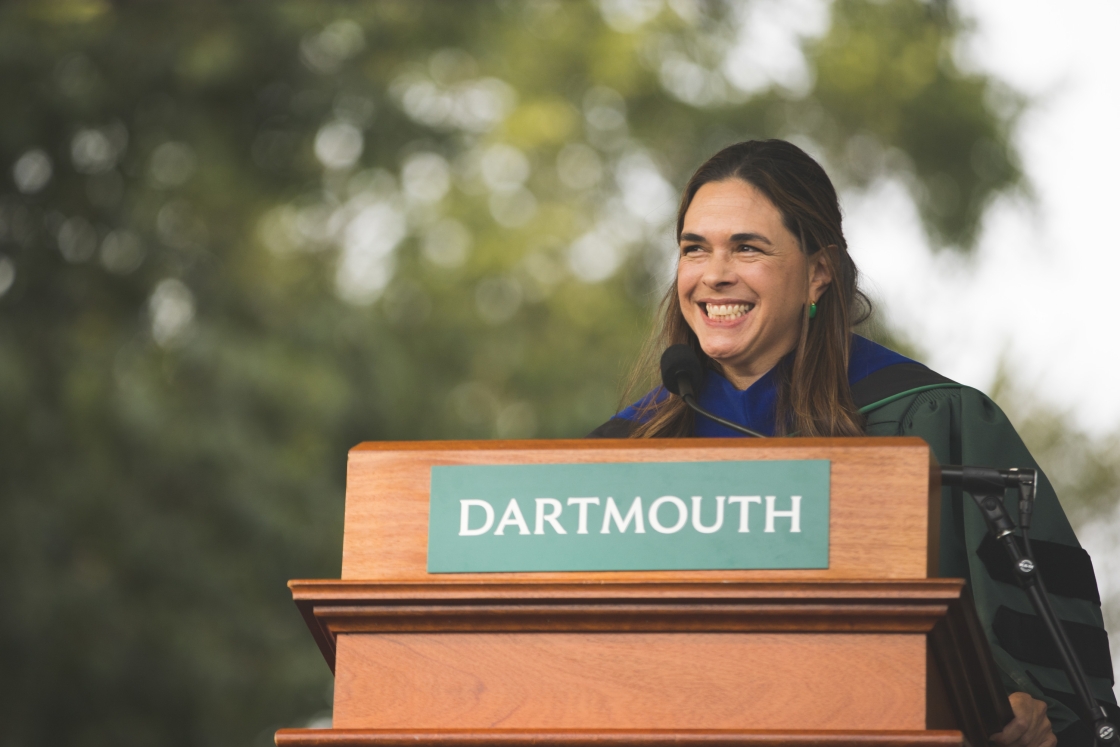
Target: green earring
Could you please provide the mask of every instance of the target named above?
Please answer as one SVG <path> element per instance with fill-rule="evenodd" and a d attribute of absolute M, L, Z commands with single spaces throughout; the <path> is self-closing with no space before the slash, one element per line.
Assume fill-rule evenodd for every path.
<path fill-rule="evenodd" d="M 817 314 L 817 305 L 815 302 L 811 302 L 809 309 L 809 313 L 808 315 L 810 320 L 814 319 Z"/>

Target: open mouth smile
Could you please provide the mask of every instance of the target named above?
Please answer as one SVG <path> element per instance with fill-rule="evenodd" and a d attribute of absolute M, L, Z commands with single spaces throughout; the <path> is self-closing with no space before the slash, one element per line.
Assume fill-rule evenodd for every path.
<path fill-rule="evenodd" d="M 706 316 L 714 321 L 732 321 L 743 316 L 753 309 L 755 305 L 751 303 L 741 302 L 725 302 L 721 303 L 701 302 L 699 305 Z"/>

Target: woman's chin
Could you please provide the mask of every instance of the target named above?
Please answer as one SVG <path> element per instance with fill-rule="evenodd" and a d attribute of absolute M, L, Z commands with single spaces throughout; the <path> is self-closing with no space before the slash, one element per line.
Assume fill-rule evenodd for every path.
<path fill-rule="evenodd" d="M 742 358 L 745 352 L 745 346 L 739 345 L 713 345 L 709 346 L 702 343 L 701 346 L 707 356 L 716 362 L 722 365 L 727 365 Z"/>

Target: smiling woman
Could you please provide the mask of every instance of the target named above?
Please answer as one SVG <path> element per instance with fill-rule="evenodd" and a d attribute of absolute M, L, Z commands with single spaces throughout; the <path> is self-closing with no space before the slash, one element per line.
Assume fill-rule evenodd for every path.
<path fill-rule="evenodd" d="M 836 191 L 822 167 L 788 141 L 748 141 L 728 147 L 703 164 L 686 186 L 678 214 L 677 276 L 662 301 L 662 323 L 651 337 L 631 378 L 629 395 L 658 371 L 661 352 L 671 345 L 688 345 L 700 361 L 705 376 L 696 397 L 702 410 L 765 435 L 814 436 L 917 436 L 926 440 L 940 463 L 998 467 L 1039 468 L 1006 417 L 985 394 L 946 379 L 919 363 L 851 332 L 870 312 L 843 234 Z M 990 537 L 980 511 L 956 489 L 942 488 L 938 575 L 967 580 L 1017 718 L 992 741 L 1018 747 L 1054 747 L 1056 731 L 1062 744 L 1090 744 L 1090 734 L 1069 703 L 1075 702 L 1041 619 L 1021 611 L 1028 607 L 1010 566 Z M 1048 479 L 1040 472 L 1032 539 L 1047 587 L 1091 679 L 1096 699 L 1113 710 L 1111 662 L 1091 560 L 1079 544 Z M 596 437 L 693 437 L 742 435 L 711 419 L 698 419 L 681 398 L 657 386 L 591 434 Z"/>
<path fill-rule="evenodd" d="M 662 303 L 663 324 L 647 344 L 629 390 L 657 370 L 661 350 L 672 344 L 688 343 L 709 372 L 701 398 L 718 413 L 768 435 L 794 433 L 807 436 L 862 435 L 862 419 L 853 400 L 849 375 L 851 353 L 859 354 L 856 369 L 861 375 L 906 359 L 860 338 L 853 349 L 851 327 L 867 318 L 871 306 L 857 287 L 858 272 L 847 250 L 836 192 L 825 171 L 801 149 L 782 140 L 744 142 L 724 149 L 700 167 L 686 186 L 678 214 L 677 229 L 679 248 L 677 277 Z M 683 401 L 659 389 L 623 412 L 606 435 L 655 436 L 728 435 L 732 432 L 712 423 L 697 423 Z"/>
<path fill-rule="evenodd" d="M 781 214 L 761 191 L 744 181 L 734 179 L 707 183 L 698 190 L 685 217 L 677 279 L 677 299 L 687 323 L 697 336 L 702 350 L 722 367 L 726 377 L 739 389 L 746 389 L 796 347 L 806 306 L 812 307 L 831 281 L 831 269 L 824 252 L 803 253 L 797 240 L 784 225 Z"/>

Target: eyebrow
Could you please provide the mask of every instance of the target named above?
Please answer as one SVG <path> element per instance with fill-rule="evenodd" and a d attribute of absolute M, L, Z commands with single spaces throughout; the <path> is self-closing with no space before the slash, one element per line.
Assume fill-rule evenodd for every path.
<path fill-rule="evenodd" d="M 772 245 L 772 243 L 768 238 L 761 234 L 755 233 L 739 233 L 731 235 L 730 240 L 733 242 L 739 242 L 750 241 Z M 708 243 L 706 238 L 698 234 L 690 233 L 683 233 L 680 238 L 681 241 Z"/>

